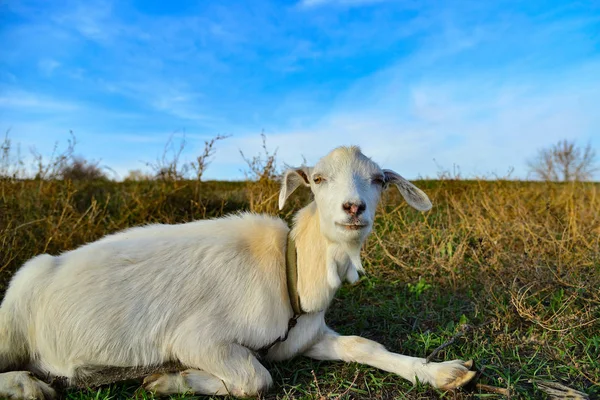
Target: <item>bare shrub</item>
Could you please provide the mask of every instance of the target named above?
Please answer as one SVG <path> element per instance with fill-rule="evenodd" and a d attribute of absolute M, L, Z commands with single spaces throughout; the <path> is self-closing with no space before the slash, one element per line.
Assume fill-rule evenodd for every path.
<path fill-rule="evenodd" d="M 555 144 L 550 147 L 539 150 L 537 156 L 532 160 L 528 162 L 528 166 L 532 175 L 540 179 L 547 181 L 583 181 L 592 179 L 594 174 L 599 169 L 596 165 L 596 153 L 589 143 L 583 148 L 576 145 L 575 141 L 569 141 L 565 139 Z"/>
<path fill-rule="evenodd" d="M 55 143 L 51 153 L 48 157 L 43 156 L 34 146 L 30 150 L 33 157 L 32 170 L 27 170 L 20 153 L 20 147 L 17 145 L 15 154 L 14 146 L 7 132 L 3 141 L 0 145 L 0 177 L 12 179 L 26 179 L 32 177 L 36 180 L 53 180 L 60 179 L 73 180 L 108 179 L 98 162 L 89 161 L 80 156 L 73 155 L 77 141 L 73 133 L 70 131 L 70 137 L 67 141 L 67 147 L 61 150 L 58 142 Z"/>
<path fill-rule="evenodd" d="M 67 147 L 63 150 L 59 150 L 59 146 L 58 142 L 55 142 L 52 152 L 47 160 L 45 160 L 43 155 L 37 151 L 36 147 L 32 147 L 30 150 L 33 156 L 33 169 L 35 172 L 34 178 L 37 180 L 50 180 L 62 178 L 62 172 L 73 159 L 74 150 L 77 142 L 75 136 L 71 130 L 70 135 L 70 139 L 67 140 Z"/>
<path fill-rule="evenodd" d="M 183 161 L 182 156 L 187 144 L 185 137 L 184 135 L 177 145 L 174 141 L 174 135 L 170 135 L 168 140 L 163 150 L 161 157 L 157 158 L 155 162 L 149 162 L 145 164 L 153 171 L 154 179 L 168 181 L 175 181 L 193 178 L 200 182 L 216 151 L 215 147 L 216 143 L 229 137 L 224 135 L 218 135 L 209 140 L 205 141 L 205 145 L 202 154 L 196 156 L 194 160 L 190 162 Z"/>
<path fill-rule="evenodd" d="M 278 213 L 277 197 L 279 190 L 279 175 L 276 158 L 277 150 L 270 152 L 267 147 L 265 132 L 261 133 L 262 143 L 262 152 L 252 157 L 246 156 L 241 149 L 240 153 L 248 168 L 243 171 L 247 180 L 248 199 L 250 204 L 250 210 L 254 212 L 274 214 Z"/>
<path fill-rule="evenodd" d="M 154 178 L 158 180 L 170 181 L 183 180 L 189 169 L 189 165 L 186 163 L 181 163 L 180 158 L 183 151 L 186 145 L 185 137 L 182 138 L 177 146 L 175 144 L 173 139 L 175 135 L 171 134 L 164 147 L 161 157 L 157 158 L 155 162 L 149 162 L 145 164 L 153 171 Z"/>
<path fill-rule="evenodd" d="M 434 163 L 436 164 L 437 170 L 437 179 L 443 181 L 449 180 L 450 181 L 459 180 L 463 179 L 462 173 L 459 164 L 453 163 L 452 169 L 447 168 L 438 163 L 436 159 L 433 159 Z"/>
<path fill-rule="evenodd" d="M 195 173 L 195 177 L 197 181 L 201 181 L 204 174 L 208 166 L 211 162 L 213 157 L 216 152 L 215 144 L 219 141 L 223 140 L 231 136 L 229 135 L 217 135 L 211 139 L 206 141 L 205 142 L 204 150 L 202 154 L 196 157 L 195 160 L 190 162 L 190 167 Z"/>
<path fill-rule="evenodd" d="M 140 169 L 135 169 L 129 171 L 127 176 L 124 179 L 124 181 L 143 181 L 150 180 L 154 177 L 152 175 L 144 172 Z"/>
<path fill-rule="evenodd" d="M 70 137 L 67 141 L 67 146 L 62 150 L 59 149 L 59 143 L 55 142 L 51 155 L 46 159 L 34 146 L 30 150 L 33 156 L 33 161 L 34 179 L 39 180 L 54 180 L 59 179 L 76 181 L 77 180 L 89 180 L 108 179 L 104 169 L 111 170 L 107 167 L 99 167 L 99 161 L 93 161 L 87 160 L 82 156 L 75 156 L 74 154 L 77 141 L 75 136 L 71 130 Z"/>
<path fill-rule="evenodd" d="M 15 150 L 9 135 L 9 130 L 6 131 L 4 140 L 0 144 L 0 179 L 21 179 L 25 177 L 26 173 L 24 169 L 24 164 L 20 152 L 20 147 L 18 144 Z"/>
<path fill-rule="evenodd" d="M 99 162 L 89 161 L 80 156 L 73 157 L 69 162 L 62 166 L 62 168 L 59 173 L 61 178 L 67 180 L 90 180 L 107 179 L 107 176 L 99 165 Z"/>

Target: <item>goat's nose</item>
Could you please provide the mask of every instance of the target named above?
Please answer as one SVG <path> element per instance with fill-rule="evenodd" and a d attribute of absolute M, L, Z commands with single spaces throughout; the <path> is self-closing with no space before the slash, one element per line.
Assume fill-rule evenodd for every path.
<path fill-rule="evenodd" d="M 345 212 L 350 215 L 354 216 L 358 216 L 364 212 L 366 208 L 366 204 L 363 202 L 347 202 L 342 205 L 342 206 Z"/>

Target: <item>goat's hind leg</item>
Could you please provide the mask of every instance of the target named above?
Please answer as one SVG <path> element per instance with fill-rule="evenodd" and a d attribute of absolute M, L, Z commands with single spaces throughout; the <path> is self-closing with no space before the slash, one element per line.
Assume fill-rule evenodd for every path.
<path fill-rule="evenodd" d="M 144 388 L 158 394 L 193 393 L 211 395 L 233 395 L 237 397 L 251 397 L 267 390 L 272 384 L 272 379 L 267 369 L 260 363 L 249 349 L 236 344 L 214 346 L 211 350 L 204 349 L 203 354 L 195 355 L 187 354 L 179 357 L 182 364 L 195 367 L 199 369 L 189 369 L 178 373 L 156 374 L 147 377 L 144 381 Z"/>

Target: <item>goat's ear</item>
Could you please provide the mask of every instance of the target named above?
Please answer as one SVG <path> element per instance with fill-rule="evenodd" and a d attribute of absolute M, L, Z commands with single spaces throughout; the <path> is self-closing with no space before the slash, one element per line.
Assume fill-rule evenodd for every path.
<path fill-rule="evenodd" d="M 308 167 L 298 168 L 290 169 L 286 170 L 283 176 L 282 181 L 279 197 L 279 209 L 282 210 L 288 197 L 301 185 L 310 186 L 308 176 L 310 172 Z"/>
<path fill-rule="evenodd" d="M 386 186 L 393 183 L 399 190 L 402 195 L 409 205 L 420 211 L 426 211 L 432 208 L 432 203 L 426 194 L 421 190 L 392 170 L 383 169 Z"/>

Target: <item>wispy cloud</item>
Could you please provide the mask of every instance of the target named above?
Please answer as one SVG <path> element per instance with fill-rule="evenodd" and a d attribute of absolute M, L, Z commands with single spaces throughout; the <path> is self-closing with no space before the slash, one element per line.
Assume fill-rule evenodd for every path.
<path fill-rule="evenodd" d="M 73 30 L 86 39 L 101 42 L 106 42 L 115 38 L 122 33 L 123 27 L 114 17 L 113 8 L 111 1 L 99 0 L 93 0 L 93 1 L 82 3 L 73 2 L 64 4 L 64 7 L 59 9 L 51 16 L 51 20 L 57 25 L 69 30 Z"/>
<path fill-rule="evenodd" d="M 329 5 L 354 6 L 359 6 L 368 5 L 390 1 L 395 1 L 393 0 L 302 0 L 299 2 L 299 6 L 304 7 L 315 7 Z"/>
<path fill-rule="evenodd" d="M 50 96 L 40 95 L 29 92 L 16 90 L 18 91 L 8 91 L 0 95 L 0 107 L 7 111 L 24 111 L 57 112 L 69 112 L 77 110 L 79 106 L 74 103 L 66 101 L 62 101 Z"/>

